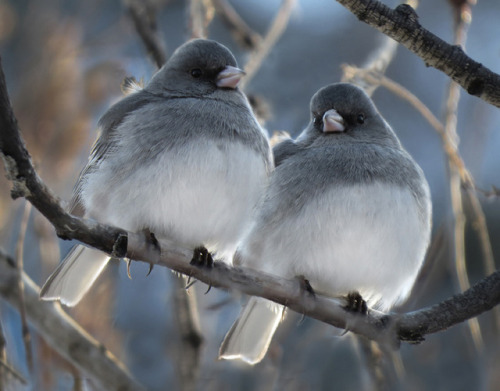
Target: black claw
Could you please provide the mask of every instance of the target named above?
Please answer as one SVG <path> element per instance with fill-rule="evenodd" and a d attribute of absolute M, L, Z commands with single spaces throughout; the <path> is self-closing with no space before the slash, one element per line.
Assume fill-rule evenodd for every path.
<path fill-rule="evenodd" d="M 316 296 L 315 292 L 310 283 L 309 280 L 305 279 L 304 278 L 304 282 L 305 290 L 309 293 L 314 297 Z"/>
<path fill-rule="evenodd" d="M 147 239 L 161 254 L 161 247 L 159 242 L 154 233 L 149 230 L 148 228 L 144 229 L 144 233 L 146 237 L 146 241 Z M 151 273 L 154 267 L 154 263 L 150 263 L 149 265 L 149 269 L 146 275 L 147 278 Z"/>
<path fill-rule="evenodd" d="M 211 283 L 208 287 L 208 288 L 204 294 L 206 294 L 204 295 L 208 294 L 212 287 Z"/>
<path fill-rule="evenodd" d="M 146 275 L 147 278 L 151 273 L 154 267 L 154 265 L 155 264 L 151 263 L 148 265 L 150 266 L 147 274 Z"/>
<path fill-rule="evenodd" d="M 189 277 L 189 279 L 185 287 L 185 290 L 189 290 L 189 288 L 195 284 L 198 280 L 195 280 L 191 281 L 191 277 Z"/>
<path fill-rule="evenodd" d="M 127 257 L 126 261 L 127 265 L 127 272 L 128 278 L 132 280 L 130 269 L 131 263 L 132 262 L 130 258 L 129 260 Z"/>
<path fill-rule="evenodd" d="M 298 323 L 297 322 L 297 326 L 303 325 L 302 324 L 305 320 L 306 319 L 306 315 L 304 314 L 302 314 L 300 319 Z"/>
<path fill-rule="evenodd" d="M 201 266 L 212 267 L 214 263 L 212 255 L 208 251 L 205 247 L 201 246 L 194 249 L 192 259 L 190 263 L 192 265 Z"/>
<path fill-rule="evenodd" d="M 157 248 L 157 250 L 161 251 L 161 247 L 159 242 L 154 233 L 152 232 L 147 228 L 143 230 L 146 240 L 150 242 L 151 244 Z"/>
<path fill-rule="evenodd" d="M 310 283 L 308 279 L 307 279 L 302 275 L 300 275 L 296 277 L 299 281 L 301 292 L 301 293 L 306 292 L 311 295 L 315 300 L 316 296 L 315 292 Z M 301 325 L 304 321 L 307 315 L 303 314 L 302 315 L 302 316 L 297 325 Z M 284 311 L 283 314 L 284 316 Z"/>
<path fill-rule="evenodd" d="M 358 313 L 363 314 L 363 315 L 367 313 L 367 304 L 366 302 L 359 293 L 360 292 L 352 292 L 347 295 L 346 300 L 347 298 L 347 304 L 344 308 L 346 311 Z"/>
<path fill-rule="evenodd" d="M 308 279 L 307 279 L 303 276 L 298 276 L 299 282 L 302 290 L 309 293 L 310 294 L 314 297 L 316 297 L 316 296 L 315 292 L 310 283 Z"/>
<path fill-rule="evenodd" d="M 149 233 L 151 243 L 155 246 L 155 247 L 160 248 L 160 246 L 159 242 L 156 237 L 154 233 L 150 232 Z"/>

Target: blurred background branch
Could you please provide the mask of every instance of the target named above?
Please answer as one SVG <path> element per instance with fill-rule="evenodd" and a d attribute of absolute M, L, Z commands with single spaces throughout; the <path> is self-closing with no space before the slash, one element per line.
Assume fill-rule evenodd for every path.
<path fill-rule="evenodd" d="M 9 384 L 12 384 L 11 377 L 13 378 L 22 385 L 25 386 L 28 384 L 27 380 L 14 368 L 8 363 L 6 348 L 6 341 L 2 324 L 0 320 L 0 389 L 5 390 L 9 389 Z M 0 251 L 0 257 L 2 257 L 2 253 Z"/>
<path fill-rule="evenodd" d="M 39 301 L 39 288 L 29 277 L 22 273 L 22 277 L 24 288 L 24 303 L 21 302 L 18 289 L 18 271 L 13 261 L 4 252 L 0 250 L 0 293 L 3 299 L 8 301 L 11 305 L 17 308 L 24 304 L 27 318 L 37 331 L 52 347 L 94 381 L 103 389 L 126 390 L 141 390 L 141 386 L 133 380 L 123 364 L 119 362 L 113 354 L 88 334 L 71 318 L 65 313 L 57 303 L 43 302 Z"/>
<path fill-rule="evenodd" d="M 231 32 L 234 40 L 244 48 L 252 50 L 257 48 L 260 44 L 263 38 L 257 33 L 251 29 L 235 10 L 227 0 L 211 0 L 213 6 L 218 16 L 219 15 Z"/>
<path fill-rule="evenodd" d="M 129 14 L 137 33 L 141 39 L 148 53 L 158 68 L 160 68 L 165 62 L 167 57 L 164 43 L 158 34 L 157 23 L 156 18 L 157 10 L 154 4 L 148 0 L 143 1 L 133 0 L 123 0 L 123 3 Z"/>
<path fill-rule="evenodd" d="M 19 294 L 19 310 L 21 317 L 21 323 L 24 346 L 29 373 L 32 378 L 35 376 L 33 356 L 32 340 L 26 316 L 26 311 L 24 299 L 24 283 L 22 278 L 22 274 L 24 270 L 24 251 L 25 239 L 28 223 L 32 208 L 32 204 L 26 201 L 25 201 L 22 207 L 23 211 L 16 248 L 16 265 L 18 276 L 18 284 L 17 291 Z"/>
<path fill-rule="evenodd" d="M 208 27 L 213 18 L 214 14 L 214 8 L 210 0 L 189 0 L 189 17 L 188 19 L 189 29 L 191 32 L 191 38 L 208 38 Z"/>
<path fill-rule="evenodd" d="M 262 63 L 281 36 L 286 28 L 296 0 L 282 0 L 281 5 L 267 33 L 263 39 L 251 53 L 249 58 L 244 68 L 246 75 L 240 83 L 239 85 L 242 90 L 248 85 L 261 66 Z"/>
<path fill-rule="evenodd" d="M 461 291 L 467 290 L 470 286 L 466 265 L 465 233 L 466 217 L 463 207 L 462 188 L 462 182 L 460 172 L 450 158 L 448 167 L 449 171 L 449 181 L 452 211 L 454 216 L 453 227 L 454 247 L 456 275 L 459 283 L 459 287 Z M 448 142 L 454 149 L 458 149 L 459 139 L 457 132 L 457 122 L 458 108 L 460 96 L 460 87 L 456 82 L 451 80 L 448 87 L 446 97 L 444 131 L 445 137 Z M 451 2 L 454 19 L 454 44 L 465 50 L 465 46 L 467 38 L 467 31 L 471 21 L 471 11 L 466 1 L 461 2 Z M 477 318 L 467 320 L 471 334 L 476 351 L 482 351 L 484 343 L 480 325 Z M 483 225 L 482 229 L 487 233 L 486 227 Z M 468 179 L 471 184 L 473 179 Z M 464 7 L 468 8 L 467 12 Z"/>

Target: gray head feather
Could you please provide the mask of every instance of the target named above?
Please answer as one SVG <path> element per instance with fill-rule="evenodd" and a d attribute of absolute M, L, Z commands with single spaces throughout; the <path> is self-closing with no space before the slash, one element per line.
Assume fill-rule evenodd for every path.
<path fill-rule="evenodd" d="M 154 76 L 144 89 L 152 94 L 165 95 L 175 94 L 173 95 L 204 96 L 209 95 L 217 90 L 216 79 L 219 73 L 227 66 L 237 67 L 236 60 L 230 51 L 224 46 L 215 41 L 200 39 L 196 39 L 188 42 L 178 48 L 167 62 Z"/>
<path fill-rule="evenodd" d="M 311 120 L 309 125 L 300 138 L 306 142 L 319 138 L 319 142 L 324 139 L 329 140 L 326 142 L 331 142 L 331 136 L 335 136 L 334 143 L 344 143 L 361 142 L 376 143 L 389 146 L 400 147 L 399 141 L 390 127 L 381 116 L 373 103 L 366 93 L 360 88 L 352 84 L 346 83 L 337 83 L 325 87 L 321 89 L 312 97 L 310 105 L 311 115 Z M 334 109 L 341 115 L 344 120 L 345 126 L 345 131 L 334 134 L 325 134 L 322 130 L 323 120 L 323 116 L 329 109 Z"/>

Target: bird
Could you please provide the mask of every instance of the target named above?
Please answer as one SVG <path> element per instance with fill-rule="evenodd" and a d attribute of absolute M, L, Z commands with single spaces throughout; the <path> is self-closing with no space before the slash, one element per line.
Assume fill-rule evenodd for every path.
<path fill-rule="evenodd" d="M 257 214 L 234 256 L 234 264 L 290 279 L 299 278 L 312 293 L 334 298 L 340 297 L 353 298 L 361 313 L 364 307 L 358 300 L 360 294 L 365 306 L 387 312 L 408 297 L 422 265 L 430 239 L 431 229 L 431 201 L 429 187 L 422 170 L 403 147 L 391 127 L 383 118 L 368 95 L 361 88 L 349 83 L 335 83 L 322 88 L 313 95 L 310 104 L 310 123 L 296 139 L 286 139 L 274 147 L 275 168 Z M 264 358 L 274 333 L 285 314 L 284 306 L 252 296 L 223 340 L 219 353 L 220 359 L 239 359 L 251 365 L 258 363 Z"/>
<path fill-rule="evenodd" d="M 131 231 L 153 235 L 154 240 L 165 238 L 194 250 L 194 258 L 213 253 L 218 257 L 229 262 L 260 198 L 273 168 L 273 158 L 266 131 L 259 125 L 245 96 L 237 86 L 244 74 L 230 50 L 216 41 L 205 39 L 194 39 L 179 47 L 143 89 L 138 88 L 108 109 L 99 122 L 100 134 L 93 147 L 87 164 L 83 169 L 75 186 L 69 209 L 71 213 Z M 41 298 L 45 300 L 59 300 L 68 307 L 78 303 L 105 267 L 110 257 L 100 251 L 78 244 L 51 275 L 41 290 Z"/>

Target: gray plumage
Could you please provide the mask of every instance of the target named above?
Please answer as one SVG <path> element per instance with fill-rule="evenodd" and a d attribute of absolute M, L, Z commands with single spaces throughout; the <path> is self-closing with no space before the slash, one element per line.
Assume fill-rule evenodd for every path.
<path fill-rule="evenodd" d="M 132 93 L 110 108 L 99 121 L 101 133 L 93 148 L 87 165 L 83 170 L 75 188 L 71 210 L 102 222 L 136 232 L 147 230 L 154 233 L 158 238 L 167 237 L 183 245 L 193 247 L 203 245 L 221 257 L 230 258 L 251 216 L 273 166 L 271 153 L 266 135 L 257 122 L 243 93 L 236 86 L 243 73 L 237 66 L 236 61 L 228 49 L 214 41 L 200 40 L 191 41 L 178 48 L 169 60 L 142 90 Z M 42 290 L 42 299 L 58 299 L 72 306 L 81 298 L 81 290 L 71 289 L 71 284 L 60 282 L 62 278 L 78 280 L 82 276 L 70 274 L 72 269 L 85 270 L 73 265 L 79 258 L 71 257 L 58 268 Z M 88 288 L 101 272 L 105 259 L 87 270 Z"/>
<path fill-rule="evenodd" d="M 386 311 L 407 298 L 419 271 L 430 239 L 431 219 L 431 205 L 428 185 L 420 168 L 402 147 L 395 134 L 379 113 L 368 96 L 359 87 L 339 82 L 319 90 L 311 100 L 311 120 L 308 126 L 296 140 L 286 140 L 274 148 L 276 165 L 259 214 L 235 255 L 235 263 L 285 277 L 304 276 L 316 292 L 332 297 L 344 295 L 352 291 L 358 291 L 370 306 Z M 241 344 L 234 335 L 257 339 L 253 344 L 268 347 L 271 337 L 267 331 L 269 327 L 262 325 L 266 341 L 257 341 L 258 330 L 247 330 L 245 322 L 235 322 L 224 342 L 219 355 L 223 358 L 240 358 L 254 364 L 264 356 L 265 352 L 241 351 Z M 276 305 L 276 317 L 282 316 L 283 307 Z"/>

